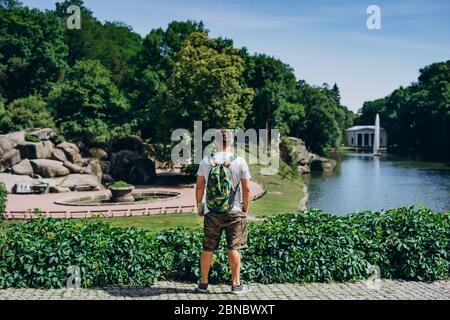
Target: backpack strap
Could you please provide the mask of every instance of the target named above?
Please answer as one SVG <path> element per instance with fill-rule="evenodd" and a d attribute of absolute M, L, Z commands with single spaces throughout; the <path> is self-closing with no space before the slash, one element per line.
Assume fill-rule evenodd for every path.
<path fill-rule="evenodd" d="M 228 167 L 230 165 L 231 165 L 232 162 L 237 159 L 238 155 L 237 157 L 237 154 L 233 153 L 235 154 L 232 154 L 225 162 L 224 160 L 224 165 Z"/>

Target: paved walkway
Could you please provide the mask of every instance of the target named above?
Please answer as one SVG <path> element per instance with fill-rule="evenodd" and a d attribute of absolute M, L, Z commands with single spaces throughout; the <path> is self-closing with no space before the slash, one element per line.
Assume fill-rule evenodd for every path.
<path fill-rule="evenodd" d="M 89 299 L 104 300 L 121 299 L 180 300 L 232 300 L 236 299 L 243 300 L 308 300 L 329 299 L 338 300 L 359 299 L 382 300 L 411 299 L 415 300 L 420 299 L 446 300 L 450 299 L 450 281 L 439 281 L 431 283 L 382 280 L 379 284 L 378 289 L 372 289 L 368 287 L 366 282 L 323 284 L 318 283 L 306 284 L 275 284 L 267 285 L 255 284 L 251 285 L 253 290 L 245 296 L 236 296 L 229 293 L 229 286 L 224 285 L 210 286 L 211 294 L 197 294 L 193 289 L 195 284 L 189 284 L 173 282 L 160 282 L 150 287 L 130 288 L 84 289 L 55 289 L 49 290 L 27 289 L 14 289 L 0 290 L 0 300 L 55 300 L 66 299 L 70 300 Z"/>
<path fill-rule="evenodd" d="M 195 188 L 181 187 L 149 186 L 136 186 L 136 192 L 153 192 L 157 191 L 168 192 L 176 192 L 180 194 L 178 197 L 153 201 L 149 203 L 96 206 L 69 206 L 54 203 L 65 199 L 99 195 L 110 192 L 108 190 L 89 192 L 72 192 L 56 194 L 30 195 L 20 195 L 14 194 L 8 195 L 6 219 L 22 219 L 36 217 L 30 212 L 35 208 L 39 208 L 45 215 L 57 218 L 88 218 L 100 214 L 110 217 L 137 216 L 170 213 L 191 212 L 195 210 Z M 265 190 L 258 184 L 252 182 L 251 191 L 252 200 L 264 195 Z"/>

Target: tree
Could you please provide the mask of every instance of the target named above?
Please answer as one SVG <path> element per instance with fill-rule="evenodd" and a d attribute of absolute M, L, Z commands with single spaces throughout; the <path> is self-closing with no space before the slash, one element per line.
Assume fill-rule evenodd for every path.
<path fill-rule="evenodd" d="M 124 114 L 128 109 L 128 102 L 112 82 L 110 73 L 98 60 L 79 60 L 68 73 L 64 82 L 54 87 L 49 96 L 49 105 L 55 116 L 58 125 L 63 135 L 67 138 L 74 140 L 80 140 L 88 144 L 92 144 L 106 142 L 114 133 L 119 132 L 121 128 L 130 127 L 123 124 Z"/>
<path fill-rule="evenodd" d="M 363 107 L 360 111 L 360 122 L 373 118 L 376 113 L 380 113 L 380 121 L 388 132 L 391 150 L 402 154 L 413 155 L 424 158 L 443 160 L 450 159 L 450 61 L 432 64 L 421 69 L 418 81 L 405 88 L 401 87 L 385 98 L 373 101 L 365 102 Z"/>
<path fill-rule="evenodd" d="M 17 98 L 25 97 L 31 94 L 39 94 L 46 96 L 53 85 L 61 79 L 63 73 L 67 68 L 66 60 L 68 49 L 64 41 L 64 29 L 57 16 L 49 12 L 43 12 L 25 7 L 18 6 L 16 1 L 8 1 L 0 6 L 0 14 L 1 18 L 0 31 L 0 94 L 10 102 Z"/>
<path fill-rule="evenodd" d="M 290 96 L 295 89 L 296 81 L 292 68 L 277 59 L 262 54 L 258 54 L 250 58 L 247 63 L 245 75 L 249 78 L 246 81 L 249 87 L 254 88 L 255 92 L 255 96 L 253 102 L 253 107 L 251 111 L 250 116 L 247 122 L 247 126 L 258 128 L 263 128 L 268 129 L 280 126 L 280 109 L 285 102 L 288 101 Z"/>
<path fill-rule="evenodd" d="M 63 22 L 67 17 L 66 9 L 71 5 L 78 5 L 81 10 L 81 22 L 82 26 L 80 30 L 75 30 L 65 29 L 65 36 L 66 42 L 69 48 L 68 61 L 69 65 L 73 66 L 79 59 L 90 60 L 99 60 L 110 71 L 113 82 L 118 86 L 122 85 L 129 68 L 132 68 L 132 58 L 140 51 L 142 39 L 139 34 L 133 32 L 131 27 L 121 22 L 108 22 L 102 23 L 93 16 L 93 13 L 84 6 L 84 2 L 80 0 L 64 0 L 66 1 L 56 3 L 55 13 Z"/>
<path fill-rule="evenodd" d="M 305 108 L 305 119 L 301 127 L 300 137 L 304 139 L 307 146 L 311 151 L 320 154 L 324 154 L 327 148 L 339 146 L 342 132 L 341 125 L 338 121 L 341 118 L 336 118 L 336 114 L 338 107 L 335 100 L 326 95 L 324 91 L 320 88 L 315 88 L 302 83 L 299 87 L 300 92 L 299 103 L 303 104 Z"/>
<path fill-rule="evenodd" d="M 55 128 L 55 123 L 53 118 L 47 107 L 46 102 L 37 96 L 29 96 L 29 97 L 17 99 L 12 102 L 5 108 L 0 104 L 0 131 L 4 133 L 30 128 L 41 128 L 46 127 Z"/>
<path fill-rule="evenodd" d="M 205 33 L 192 33 L 178 55 L 173 72 L 167 84 L 170 90 L 169 103 L 169 116 L 176 121 L 171 125 L 174 127 L 187 126 L 191 127 L 194 120 L 202 120 L 204 128 L 243 128 L 245 118 L 250 107 L 253 91 L 242 86 L 240 81 L 244 68 L 242 58 L 238 55 L 237 50 L 231 47 L 225 47 L 222 51 L 218 50 L 217 43 L 213 40 L 209 39 Z"/>

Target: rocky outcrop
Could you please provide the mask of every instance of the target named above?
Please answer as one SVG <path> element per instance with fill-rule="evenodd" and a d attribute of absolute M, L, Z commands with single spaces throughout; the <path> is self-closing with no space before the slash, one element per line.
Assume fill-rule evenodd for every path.
<path fill-rule="evenodd" d="M 0 171 L 8 175 L 14 181 L 15 177 L 21 177 L 32 183 L 34 179 L 45 179 L 49 184 L 50 192 L 64 192 L 68 189 L 75 190 L 95 189 L 100 187 L 102 182 L 108 184 L 118 180 L 124 180 L 133 184 L 150 184 L 156 175 L 155 162 L 151 159 L 154 155 L 154 150 L 140 138 L 136 136 L 131 136 L 115 138 L 101 148 L 95 147 L 90 148 L 80 144 L 65 142 L 50 128 L 42 128 L 15 132 L 0 136 Z M 34 141 L 27 141 L 29 135 L 35 136 Z"/>
<path fill-rule="evenodd" d="M 65 167 L 63 163 L 58 161 L 46 159 L 36 159 L 30 161 L 34 172 L 44 178 L 50 178 L 64 176 L 70 174 L 70 170 L 66 167 Z"/>
<path fill-rule="evenodd" d="M 24 141 L 16 145 L 16 147 L 20 152 L 21 157 L 24 159 L 26 158 L 31 159 L 50 159 L 52 155 L 54 146 L 52 142 L 49 141 L 33 142 Z"/>
<path fill-rule="evenodd" d="M 315 156 L 313 160 L 311 162 L 310 167 L 312 171 L 316 171 L 329 172 L 333 171 L 336 165 L 336 161 L 335 160 L 322 157 Z"/>
<path fill-rule="evenodd" d="M 328 172 L 333 171 L 336 165 L 336 161 L 334 160 L 318 156 L 308 151 L 304 141 L 298 138 L 292 137 L 288 137 L 287 143 L 283 143 L 281 146 L 281 157 L 287 164 L 291 165 L 294 163 L 294 159 L 296 159 L 298 166 L 298 171 L 302 174 L 307 174 L 313 171 L 317 171 Z"/>
<path fill-rule="evenodd" d="M 12 172 L 17 175 L 24 175 L 33 176 L 34 173 L 33 168 L 29 160 L 28 159 L 24 159 L 26 160 L 23 160 L 19 163 L 12 167 Z"/>
<path fill-rule="evenodd" d="M 100 184 L 98 179 L 96 176 L 85 174 L 71 174 L 62 182 L 61 187 L 67 188 L 71 190 L 77 190 L 82 188 L 85 189 L 96 189 L 98 188 Z"/>
<path fill-rule="evenodd" d="M 129 136 L 127 137 L 116 138 L 111 141 L 109 149 L 109 156 L 107 160 L 102 160 L 100 163 L 104 173 L 116 180 L 124 180 L 133 184 L 150 184 L 156 175 L 155 162 L 150 158 L 151 154 L 151 147 L 143 142 L 143 140 L 136 136 Z"/>
<path fill-rule="evenodd" d="M 91 158 L 83 158 L 77 145 L 69 142 L 62 142 L 60 137 L 50 128 L 44 128 L 42 129 L 34 129 L 15 132 L 4 135 L 0 135 L 0 172 L 4 172 L 2 179 L 8 186 L 8 192 L 13 192 L 14 184 L 18 182 L 31 184 L 34 184 L 33 179 L 44 179 L 49 184 L 50 192 L 65 192 L 69 190 L 68 184 L 71 189 L 85 188 L 86 189 L 95 189 L 99 187 L 102 176 L 102 168 L 99 160 Z M 28 134 L 34 136 L 37 141 L 27 141 Z"/>

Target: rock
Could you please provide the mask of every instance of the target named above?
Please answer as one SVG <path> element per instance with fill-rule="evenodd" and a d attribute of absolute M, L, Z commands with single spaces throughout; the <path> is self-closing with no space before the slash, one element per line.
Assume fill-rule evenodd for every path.
<path fill-rule="evenodd" d="M 25 135 L 26 133 L 23 129 L 22 131 L 14 132 L 6 134 L 2 137 L 4 137 L 8 139 L 13 143 L 13 147 L 14 147 L 18 144 L 25 142 Z"/>
<path fill-rule="evenodd" d="M 107 174 L 103 174 L 102 179 L 102 184 L 106 185 L 110 184 L 114 182 L 114 180 L 111 175 Z"/>
<path fill-rule="evenodd" d="M 14 147 L 14 142 L 11 140 L 3 136 L 0 136 L 0 156 L 4 153 L 9 151 L 13 149 Z"/>
<path fill-rule="evenodd" d="M 56 148 L 55 148 L 52 153 L 52 159 L 55 160 L 63 162 L 67 162 L 68 160 L 63 150 Z"/>
<path fill-rule="evenodd" d="M 136 151 L 127 150 L 123 150 L 118 152 L 110 154 L 111 162 L 109 173 L 115 180 L 124 180 L 133 184 L 149 184 L 155 175 L 155 165 L 153 161 L 144 155 L 141 154 Z"/>
<path fill-rule="evenodd" d="M 31 177 L 22 175 L 16 175 L 12 174 L 0 173 L 0 182 L 4 182 L 6 189 L 8 193 L 13 193 L 15 185 L 19 183 L 32 184 L 33 179 Z"/>
<path fill-rule="evenodd" d="M 102 168 L 98 159 L 91 159 L 89 163 L 86 167 L 83 167 L 83 173 L 91 174 L 97 176 L 100 182 L 102 179 Z"/>
<path fill-rule="evenodd" d="M 31 164 L 35 173 L 40 175 L 45 178 L 49 178 L 68 175 L 70 173 L 69 169 L 64 166 L 63 163 L 58 161 L 45 159 L 38 159 L 34 160 L 31 160 Z"/>
<path fill-rule="evenodd" d="M 11 167 L 19 163 L 21 160 L 20 152 L 18 150 L 14 149 L 11 150 L 3 154 L 2 157 L 5 164 L 9 167 Z"/>
<path fill-rule="evenodd" d="M 56 186 L 50 186 L 49 191 L 51 193 L 64 193 L 72 191 L 70 189 L 66 187 Z"/>
<path fill-rule="evenodd" d="M 108 157 L 108 153 L 104 150 L 100 148 L 90 148 L 89 151 L 90 156 L 93 158 L 95 158 L 101 160 L 105 159 Z"/>
<path fill-rule="evenodd" d="M 29 142 L 25 141 L 17 145 L 17 148 L 20 152 L 22 158 L 35 159 L 51 159 L 54 148 L 53 150 L 53 145 L 50 141 L 38 142 Z"/>
<path fill-rule="evenodd" d="M 298 138 L 290 137 L 289 136 L 289 140 L 290 140 L 292 144 L 292 148 L 291 153 L 295 153 L 297 156 L 301 165 L 307 165 L 309 164 L 311 159 L 311 155 L 307 149 L 304 141 Z"/>
<path fill-rule="evenodd" d="M 64 166 L 69 169 L 71 173 L 82 173 L 83 170 L 82 167 L 79 166 L 72 163 L 68 161 L 67 161 L 63 163 Z"/>
<path fill-rule="evenodd" d="M 19 163 L 12 167 L 12 170 L 14 174 L 20 175 L 24 175 L 33 176 L 34 172 L 30 162 L 28 159 L 24 159 L 26 160 L 23 160 Z"/>
<path fill-rule="evenodd" d="M 51 140 L 52 138 L 52 137 L 56 136 L 56 134 L 53 129 L 49 128 L 45 128 L 43 129 L 37 129 L 33 131 L 30 132 L 30 134 L 35 136 L 44 141 L 47 140 Z"/>
<path fill-rule="evenodd" d="M 73 143 L 67 142 L 63 142 L 59 144 L 58 143 L 57 148 L 63 149 L 68 148 L 73 149 L 78 153 L 80 153 L 80 151 L 77 145 Z"/>
<path fill-rule="evenodd" d="M 68 188 L 72 190 L 76 190 L 78 188 L 83 188 L 88 187 L 92 189 L 97 189 L 99 186 L 99 181 L 97 177 L 92 175 L 82 174 L 71 174 L 62 182 L 61 187 L 63 187 Z"/>
<path fill-rule="evenodd" d="M 74 144 L 72 143 L 64 142 L 58 145 L 57 144 L 57 148 L 63 150 L 68 160 L 69 161 L 73 163 L 78 164 L 82 162 L 82 158 L 79 152 L 79 151 L 78 147 Z"/>
<path fill-rule="evenodd" d="M 336 161 L 332 159 L 329 159 L 315 156 L 313 160 L 311 162 L 310 167 L 311 171 L 318 171 L 329 172 L 333 171 L 336 165 Z"/>
<path fill-rule="evenodd" d="M 311 172 L 309 165 L 301 165 L 303 166 L 298 166 L 298 169 L 301 174 L 306 174 Z"/>

